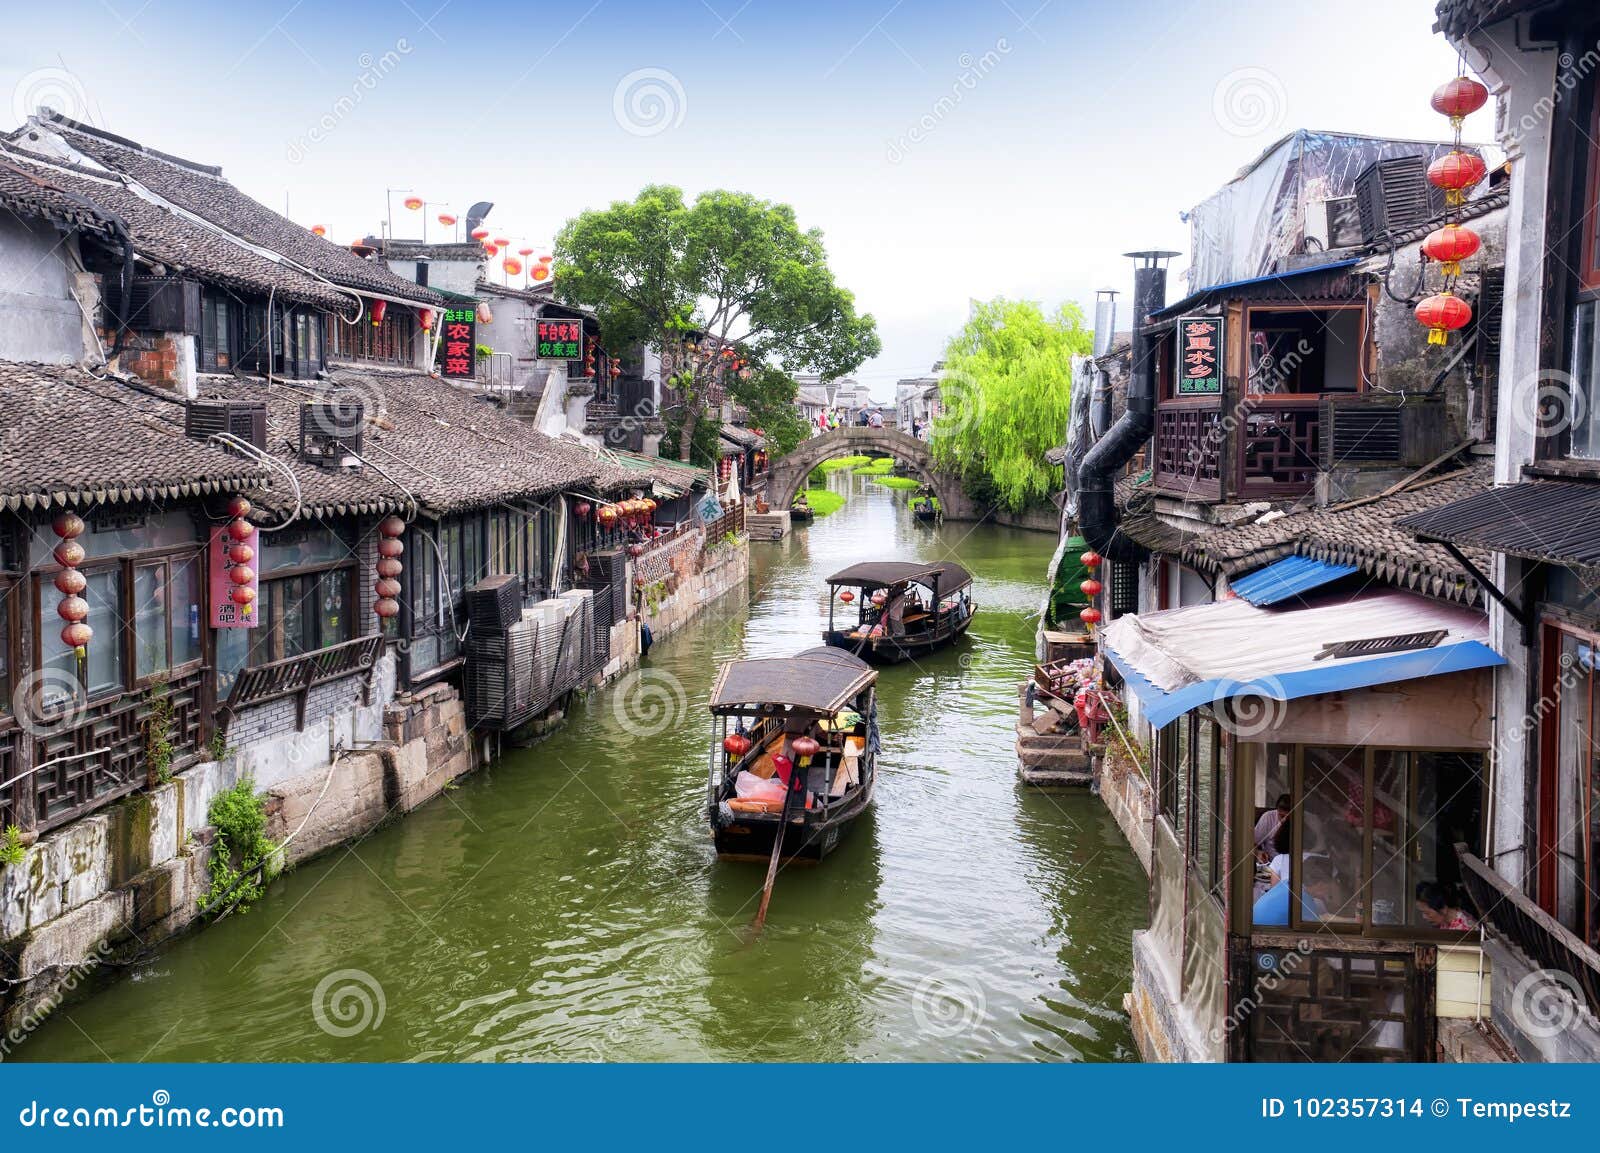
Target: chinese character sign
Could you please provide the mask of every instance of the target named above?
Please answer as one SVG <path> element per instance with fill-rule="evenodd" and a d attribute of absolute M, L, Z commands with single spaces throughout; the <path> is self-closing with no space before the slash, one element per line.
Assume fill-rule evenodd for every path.
<path fill-rule="evenodd" d="M 208 560 L 211 627 L 216 628 L 253 628 L 257 624 L 259 612 L 256 603 L 260 588 L 256 567 L 259 556 L 259 531 L 253 528 L 249 536 L 242 540 L 233 538 L 227 524 L 211 528 Z M 248 591 L 248 595 L 242 592 L 235 596 L 235 589 Z"/>
<path fill-rule="evenodd" d="M 584 342 L 583 324 L 582 320 L 553 319 L 541 319 L 537 320 L 537 358 L 542 359 L 577 360 L 582 358 Z"/>
<path fill-rule="evenodd" d="M 461 379 L 472 379 L 475 374 L 476 326 L 476 307 L 445 309 L 441 318 L 442 332 L 442 374 L 444 378 Z"/>
<path fill-rule="evenodd" d="M 1181 395 L 1221 394 L 1222 389 L 1223 321 L 1221 317 L 1181 317 L 1177 323 L 1178 364 L 1176 394 Z"/>

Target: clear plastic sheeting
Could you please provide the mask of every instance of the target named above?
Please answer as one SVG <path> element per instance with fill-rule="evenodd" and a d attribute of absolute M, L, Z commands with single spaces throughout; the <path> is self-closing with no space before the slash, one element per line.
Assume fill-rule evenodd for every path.
<path fill-rule="evenodd" d="M 1299 130 L 1277 141 L 1221 189 L 1190 212 L 1191 254 L 1187 291 L 1191 293 L 1219 284 L 1268 275 L 1282 270 L 1287 257 L 1323 250 L 1322 221 L 1311 216 L 1324 200 L 1353 196 L 1359 174 L 1377 160 L 1421 154 L 1427 164 L 1452 149 L 1451 143 L 1398 140 L 1347 134 Z"/>
<path fill-rule="evenodd" d="M 1076 522 L 1078 514 L 1078 469 L 1093 443 L 1094 439 L 1090 423 L 1090 410 L 1095 372 L 1094 360 L 1085 356 L 1074 356 L 1072 360 L 1072 376 L 1068 427 L 1066 435 L 1064 458 L 1064 479 L 1063 526 Z"/>

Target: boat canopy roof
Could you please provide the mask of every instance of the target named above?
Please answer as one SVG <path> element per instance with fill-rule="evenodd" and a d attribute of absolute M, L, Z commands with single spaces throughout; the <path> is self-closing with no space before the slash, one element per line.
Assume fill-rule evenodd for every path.
<path fill-rule="evenodd" d="M 860 658 L 837 647 L 817 646 L 790 657 L 747 659 L 724 663 L 711 692 L 711 711 L 715 714 L 746 712 L 763 705 L 789 706 L 828 715 L 836 713 L 877 680 L 877 672 Z"/>
<path fill-rule="evenodd" d="M 936 580 L 941 594 L 954 592 L 971 584 L 973 579 L 963 567 L 953 562 L 878 561 L 858 563 L 825 578 L 829 585 L 845 585 L 870 589 L 890 586 L 908 581 L 931 586 Z"/>

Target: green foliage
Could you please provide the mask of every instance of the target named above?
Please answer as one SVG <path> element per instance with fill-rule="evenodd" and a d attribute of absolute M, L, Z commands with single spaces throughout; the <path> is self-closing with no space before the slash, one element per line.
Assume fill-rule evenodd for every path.
<path fill-rule="evenodd" d="M 865 455 L 853 455 L 834 458 L 821 463 L 818 467 L 824 473 L 849 469 L 854 469 L 869 465 L 873 458 Z"/>
<path fill-rule="evenodd" d="M 890 457 L 882 457 L 871 460 L 868 464 L 853 469 L 855 475 L 872 477 L 889 475 L 892 471 L 894 466 L 894 459 Z"/>
<path fill-rule="evenodd" d="M 872 478 L 872 483 L 899 490 L 912 490 L 922 487 L 921 482 L 914 478 L 908 477 L 886 476 L 876 476 Z"/>
<path fill-rule="evenodd" d="M 703 468 L 713 468 L 719 459 L 721 421 L 697 420 L 691 433 L 691 451 L 686 456 L 681 450 L 681 438 L 686 415 L 681 409 L 667 412 L 664 420 L 665 430 L 660 447 L 661 455 L 670 459 L 674 456 L 681 461 L 686 461 Z"/>
<path fill-rule="evenodd" d="M 825 489 L 811 491 L 807 493 L 807 499 L 815 518 L 824 517 L 836 511 L 846 503 L 846 498 L 844 494 Z"/>
<path fill-rule="evenodd" d="M 214 731 L 208 746 L 208 753 L 211 760 L 216 761 L 221 761 L 230 757 L 234 750 L 227 745 L 225 732 L 220 729 Z"/>
<path fill-rule="evenodd" d="M 217 830 L 209 867 L 211 883 L 208 892 L 201 897 L 199 904 L 202 912 L 215 913 L 233 906 L 243 913 L 263 894 L 264 886 L 261 874 L 264 863 L 277 846 L 265 835 L 266 819 L 264 798 L 256 795 L 253 780 L 246 778 L 213 798 L 208 811 L 208 821 Z"/>
<path fill-rule="evenodd" d="M 1059 470 L 1045 463 L 1045 451 L 1062 443 L 1069 418 L 1071 357 L 1091 351 L 1092 337 L 1077 306 L 1068 303 L 1048 318 L 1035 304 L 998 299 L 978 305 L 972 318 L 946 347 L 940 393 L 942 415 L 935 421 L 930 446 L 937 463 L 960 474 L 969 492 L 977 499 L 1016 511 L 1046 501 L 1059 485 Z"/>
<path fill-rule="evenodd" d="M 151 682 L 146 695 L 146 701 L 149 711 L 144 723 L 146 765 L 150 778 L 164 784 L 171 780 L 171 766 L 175 747 L 173 724 L 175 709 L 166 679 L 158 678 Z"/>
<path fill-rule="evenodd" d="M 24 860 L 26 849 L 21 828 L 14 823 L 5 827 L 4 834 L 0 836 L 0 866 L 9 866 L 18 865 Z"/>
<path fill-rule="evenodd" d="M 480 361 L 486 360 L 492 357 L 494 353 L 492 347 L 486 344 L 478 343 L 475 348 L 475 358 Z"/>
<path fill-rule="evenodd" d="M 699 443 L 696 429 L 713 386 L 724 382 L 732 393 L 738 379 L 719 350 L 732 346 L 752 368 L 752 391 L 778 390 L 777 381 L 755 382 L 771 369 L 789 375 L 812 370 L 829 379 L 848 373 L 881 350 L 873 318 L 856 312 L 853 295 L 835 283 L 818 230 L 800 231 L 791 207 L 728 191 L 705 191 L 690 205 L 676 186 L 653 185 L 643 188 L 633 201 L 614 201 L 608 208 L 587 211 L 567 222 L 558 234 L 555 254 L 561 273 L 555 288 L 563 302 L 595 309 L 607 345 L 615 349 L 643 343 L 659 351 L 687 437 L 679 437 L 679 459 L 689 460 Z"/>
<path fill-rule="evenodd" d="M 794 403 L 799 386 L 790 375 L 778 368 L 762 365 L 752 368 L 752 376 L 747 380 L 734 376 L 730 383 L 730 395 L 733 401 L 747 408 L 751 427 L 762 429 L 769 456 L 775 457 L 788 453 L 809 437 L 811 425 L 799 415 Z"/>

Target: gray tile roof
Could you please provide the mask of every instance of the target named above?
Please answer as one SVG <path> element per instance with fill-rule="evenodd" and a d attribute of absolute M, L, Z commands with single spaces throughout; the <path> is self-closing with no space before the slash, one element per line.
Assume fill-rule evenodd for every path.
<path fill-rule="evenodd" d="M 361 258 L 343 245 L 321 238 L 242 193 L 223 177 L 220 168 L 199 164 L 168 155 L 55 114 L 45 114 L 39 118 L 81 152 L 101 164 L 133 178 L 158 195 L 244 239 L 278 253 L 343 286 L 435 306 L 443 303 L 440 295 L 392 273 L 382 262 Z"/>
<path fill-rule="evenodd" d="M 1474 30 L 1502 21 L 1520 13 L 1550 6 L 1555 0 L 1439 0 L 1436 6 L 1436 30 L 1452 38 L 1458 38 Z"/>
<path fill-rule="evenodd" d="M 604 460 L 596 451 L 544 435 L 502 409 L 491 394 L 463 389 L 421 373 L 337 368 L 326 383 L 267 384 L 259 380 L 206 378 L 201 395 L 240 400 L 264 400 L 268 403 L 269 449 L 295 472 L 305 514 L 319 516 L 397 512 L 408 508 L 407 492 L 432 515 L 504 501 L 531 498 L 567 489 L 612 491 L 642 487 L 639 474 Z M 300 405 L 307 399 L 361 397 L 368 416 L 360 455 L 367 464 L 355 469 L 331 469 L 301 460 L 298 454 Z M 290 507 L 291 497 L 281 484 L 267 507 L 281 514 Z"/>
<path fill-rule="evenodd" d="M 11 509 L 126 502 L 190 496 L 257 488 L 268 479 L 262 467 L 185 435 L 183 404 L 111 377 L 100 379 L 77 367 L 0 361 L 0 506 Z"/>

